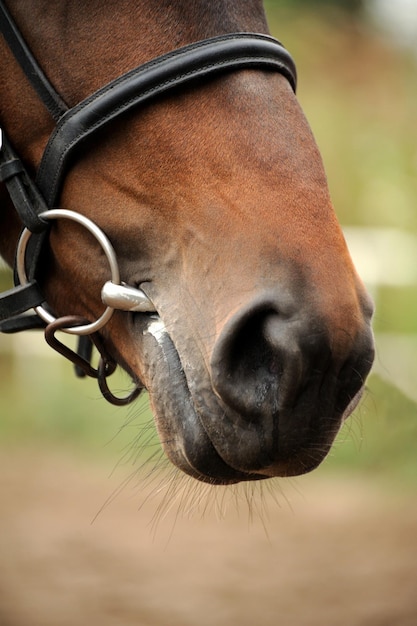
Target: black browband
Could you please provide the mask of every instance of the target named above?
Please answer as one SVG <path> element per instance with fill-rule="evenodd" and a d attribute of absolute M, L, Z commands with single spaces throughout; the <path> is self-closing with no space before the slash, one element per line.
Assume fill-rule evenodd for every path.
<path fill-rule="evenodd" d="M 296 68 L 290 54 L 276 39 L 262 34 L 234 33 L 212 38 L 188 45 L 156 58 L 128 72 L 106 85 L 72 108 L 68 108 L 45 75 L 31 52 L 3 2 L 0 0 L 0 31 L 30 82 L 57 123 L 45 149 L 38 171 L 35 183 L 28 174 L 22 162 L 5 136 L 4 129 L 0 137 L 0 181 L 6 184 L 13 203 L 24 225 L 35 233 L 47 232 L 48 224 L 37 215 L 57 205 L 60 193 L 70 162 L 86 139 L 113 120 L 136 107 L 184 85 L 196 84 L 203 79 L 233 70 L 249 68 L 267 69 L 279 72 L 286 77 L 295 92 L 296 86 Z M 13 332 L 38 325 L 31 317 L 19 315 L 42 303 L 43 299 L 34 276 L 43 238 L 42 234 L 37 239 L 37 248 L 31 255 L 28 275 L 31 279 L 26 286 L 19 285 L 0 295 L 0 331 Z"/>
<path fill-rule="evenodd" d="M 238 33 L 214 38 L 196 43 L 173 51 L 136 68 L 108 84 L 65 113 L 59 121 L 46 147 L 37 175 L 37 183 L 49 207 L 57 201 L 68 160 L 71 155 L 87 137 L 120 115 L 173 89 L 228 70 L 252 67 L 264 67 L 278 71 L 286 76 L 295 91 L 296 86 L 295 67 L 289 54 L 276 40 L 262 35 Z"/>

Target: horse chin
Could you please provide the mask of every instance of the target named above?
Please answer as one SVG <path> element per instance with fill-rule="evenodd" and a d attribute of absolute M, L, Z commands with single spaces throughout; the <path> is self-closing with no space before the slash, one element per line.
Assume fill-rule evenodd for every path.
<path fill-rule="evenodd" d="M 138 314 L 135 318 L 135 337 L 139 339 L 142 364 L 141 381 L 148 391 L 157 429 L 164 451 L 173 464 L 187 474 L 198 480 L 215 485 L 225 485 L 245 481 L 261 480 L 278 476 L 285 477 L 299 475 L 309 472 L 316 468 L 327 454 L 339 429 L 340 422 L 320 445 L 303 446 L 285 458 L 271 462 L 271 451 L 265 452 L 256 444 L 252 453 L 253 440 L 246 442 L 247 450 L 236 455 L 237 460 L 234 467 L 225 457 L 229 456 L 226 441 L 223 437 L 224 450 L 217 440 L 213 443 L 212 431 L 207 426 L 207 419 L 223 420 L 230 418 L 239 421 L 239 416 L 231 409 L 224 408 L 214 392 L 203 393 L 203 402 L 196 392 L 191 392 L 178 352 L 161 318 L 157 315 L 145 316 Z M 262 437 L 256 431 L 255 438 L 259 441 Z M 277 446 L 276 440 L 270 445 Z M 253 457 L 247 462 L 247 457 Z"/>

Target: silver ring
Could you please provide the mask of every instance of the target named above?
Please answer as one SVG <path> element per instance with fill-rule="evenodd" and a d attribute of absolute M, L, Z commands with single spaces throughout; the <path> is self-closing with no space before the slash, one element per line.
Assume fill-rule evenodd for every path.
<path fill-rule="evenodd" d="M 87 229 L 95 238 L 101 246 L 105 254 L 110 266 L 112 283 L 120 284 L 120 274 L 116 256 L 114 249 L 104 232 L 93 222 L 88 218 L 74 211 L 63 209 L 51 209 L 38 215 L 43 219 L 53 219 L 66 218 L 79 223 Z M 26 227 L 22 233 L 18 243 L 16 258 L 16 267 L 18 276 L 21 284 L 25 286 L 28 282 L 25 266 L 25 257 L 28 242 L 32 234 Z M 113 307 L 107 306 L 103 313 L 95 322 L 80 326 L 70 327 L 62 330 L 67 333 L 75 335 L 86 335 L 94 333 L 106 324 L 110 319 L 114 311 Z M 42 306 L 38 306 L 33 308 L 42 320 L 49 324 L 53 322 L 57 319 L 52 315 Z"/>

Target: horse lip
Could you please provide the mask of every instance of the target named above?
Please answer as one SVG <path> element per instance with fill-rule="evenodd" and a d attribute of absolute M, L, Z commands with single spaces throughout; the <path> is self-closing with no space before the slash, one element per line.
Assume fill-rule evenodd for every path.
<path fill-rule="evenodd" d="M 242 481 L 263 479 L 268 477 L 237 470 L 226 463 L 214 447 L 204 427 L 192 398 L 178 353 L 161 317 L 156 314 L 146 315 L 134 314 L 134 325 L 141 330 L 141 349 L 144 360 L 144 372 L 141 377 L 149 393 L 157 428 L 163 448 L 169 459 L 181 470 L 199 480 L 213 484 L 230 484 Z"/>

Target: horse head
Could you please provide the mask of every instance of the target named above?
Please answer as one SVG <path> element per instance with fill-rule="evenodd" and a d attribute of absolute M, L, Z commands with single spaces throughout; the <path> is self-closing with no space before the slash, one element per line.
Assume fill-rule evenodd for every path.
<path fill-rule="evenodd" d="M 148 391 L 162 445 L 173 463 L 195 478 L 215 484 L 299 474 L 312 470 L 325 458 L 340 427 L 359 400 L 373 360 L 372 303 L 354 268 L 330 199 L 323 164 L 315 142 L 289 81 L 280 72 L 248 67 L 176 89 L 120 117 L 85 143 L 70 167 L 59 197 L 59 206 L 85 214 L 106 233 L 116 251 L 124 283 L 142 289 L 155 308 L 156 314 L 117 311 L 100 333 L 108 351 Z M 40 65 L 66 104 L 72 107 L 110 81 L 154 57 L 199 40 L 234 32 L 268 33 L 262 4 L 259 0 L 175 1 L 105 2 L 73 3 L 18 0 L 9 6 Z M 102 313 L 100 289 L 108 277 L 108 266 L 99 246 L 79 224 L 59 220 L 51 228 L 48 253 L 42 267 L 42 287 L 46 300 L 58 316 L 70 312 L 90 319 Z M 36 172 L 54 124 L 6 47 L 1 42 L 1 122 L 30 171 Z M 11 263 L 21 224 L 3 194 L 0 216 L 1 252 Z"/>

